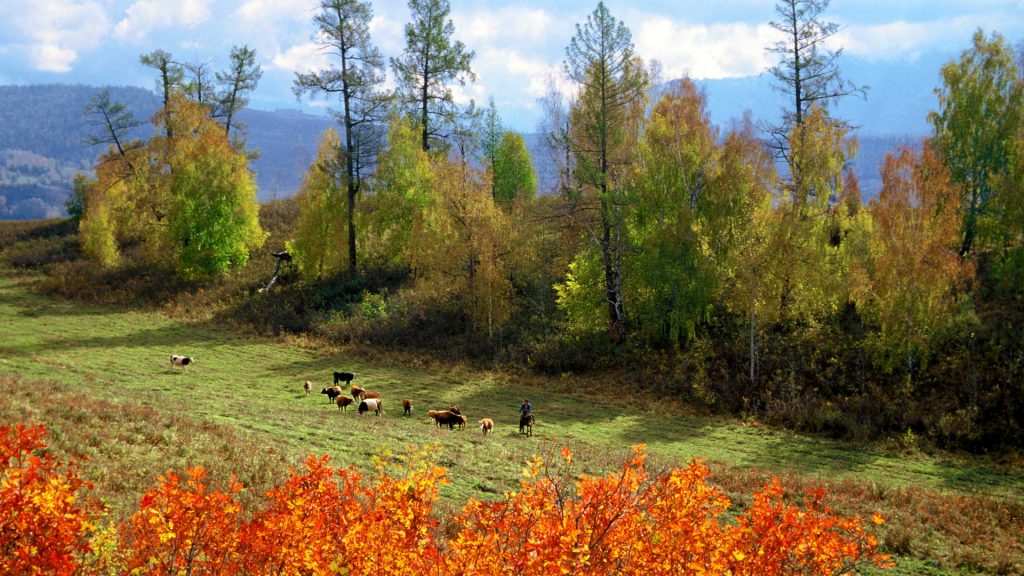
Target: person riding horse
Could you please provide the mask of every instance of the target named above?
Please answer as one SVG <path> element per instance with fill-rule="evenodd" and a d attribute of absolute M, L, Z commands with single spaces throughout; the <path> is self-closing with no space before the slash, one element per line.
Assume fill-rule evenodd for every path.
<path fill-rule="evenodd" d="M 529 435 L 532 435 L 532 427 L 535 419 L 532 410 L 532 406 L 527 398 L 526 398 L 520 408 L 520 423 L 519 425 L 520 433 L 523 433 L 524 429 L 527 429 Z"/>

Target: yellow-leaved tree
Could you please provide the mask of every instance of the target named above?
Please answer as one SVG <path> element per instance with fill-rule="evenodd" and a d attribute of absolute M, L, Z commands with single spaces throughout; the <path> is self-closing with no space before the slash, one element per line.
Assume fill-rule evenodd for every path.
<path fill-rule="evenodd" d="M 209 107 L 188 100 L 181 93 L 172 93 L 167 107 L 155 116 L 154 124 L 169 125 L 163 135 L 154 136 L 144 146 L 118 153 L 113 149 L 100 159 L 96 182 L 90 192 L 81 225 L 83 249 L 103 265 L 115 265 L 120 259 L 119 245 L 131 239 L 141 242 L 145 257 L 155 263 L 172 267 L 185 279 L 211 277 L 247 262 L 249 251 L 261 246 L 266 236 L 259 224 L 255 182 L 249 169 L 247 152 L 231 145 L 222 125 L 209 117 Z"/>
<path fill-rule="evenodd" d="M 361 221 L 358 228 L 362 235 L 359 245 L 373 263 L 401 267 L 410 265 L 410 244 L 414 231 L 421 226 L 425 211 L 434 200 L 430 190 L 431 169 L 428 154 L 422 150 L 418 127 L 411 121 L 394 116 L 389 123 L 386 139 L 387 144 L 379 156 L 374 181 L 373 192 L 362 204 Z"/>
<path fill-rule="evenodd" d="M 431 188 L 437 196 L 425 213 L 421 224 L 413 233 L 410 247 L 411 263 L 419 286 L 454 296 L 459 300 L 470 323 L 477 330 L 486 330 L 489 335 L 507 319 L 511 311 L 511 287 L 504 256 L 511 251 L 508 244 L 511 234 L 508 215 L 497 206 L 491 192 L 491 184 L 486 174 L 470 166 L 464 160 L 436 158 L 432 166 Z"/>
<path fill-rule="evenodd" d="M 295 262 L 303 276 L 319 278 L 339 271 L 344 267 L 347 246 L 344 235 L 345 223 L 341 217 L 346 208 L 346 200 L 341 179 L 343 167 L 339 158 L 339 135 L 332 129 L 328 129 L 322 135 L 316 159 L 307 172 L 296 199 L 300 212 L 293 241 L 288 245 Z"/>

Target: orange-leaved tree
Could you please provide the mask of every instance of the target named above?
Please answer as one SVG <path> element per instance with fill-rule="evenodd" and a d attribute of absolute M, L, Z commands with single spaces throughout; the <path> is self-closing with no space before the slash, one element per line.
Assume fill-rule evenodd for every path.
<path fill-rule="evenodd" d="M 773 479 L 755 495 L 753 505 L 738 518 L 737 525 L 726 531 L 725 538 L 721 545 L 721 564 L 730 575 L 766 576 L 798 574 L 833 575 L 854 573 L 860 565 L 870 562 L 882 567 L 888 567 L 888 557 L 877 552 L 877 541 L 874 535 L 866 529 L 861 518 L 837 516 L 821 503 L 825 493 L 821 490 L 809 490 L 804 507 L 786 502 L 784 490 L 778 479 Z M 884 523 L 880 515 L 872 517 L 875 524 Z"/>
<path fill-rule="evenodd" d="M 183 479 L 171 471 L 160 477 L 158 486 L 145 493 L 141 499 L 139 508 L 121 529 L 121 545 L 127 557 L 127 568 L 133 574 L 157 575 L 176 574 L 234 574 L 240 552 L 239 548 L 240 518 L 241 507 L 235 497 L 242 487 L 233 479 L 224 490 L 211 490 L 207 485 L 207 473 L 202 467 L 188 469 L 188 477 Z"/>
<path fill-rule="evenodd" d="M 754 504 L 733 524 L 723 517 L 731 503 L 721 490 L 708 483 L 709 470 L 699 462 L 652 478 L 646 470 L 644 447 L 636 447 L 634 455 L 619 471 L 605 476 L 583 476 L 572 482 L 572 454 L 563 450 L 564 465 L 552 473 L 536 458 L 518 492 L 507 494 L 505 499 L 489 503 L 471 500 L 457 521 L 460 528 L 444 556 L 446 573 L 471 574 L 545 574 L 554 573 L 656 575 L 715 574 L 842 574 L 868 562 L 884 567 L 888 559 L 877 551 L 877 542 L 858 518 L 838 517 L 812 499 L 806 508 L 785 502 L 779 482 L 771 483 L 755 496 Z"/>
<path fill-rule="evenodd" d="M 63 466 L 46 449 L 45 426 L 18 424 L 14 426 L 0 426 L 0 574 L 73 574 L 80 569 L 82 559 L 90 550 L 88 537 L 94 529 L 92 522 L 99 512 L 98 505 L 80 499 L 78 493 L 90 485 L 79 477 L 74 462 Z"/>
<path fill-rule="evenodd" d="M 373 482 L 364 481 L 363 475 L 352 468 L 336 470 L 329 466 L 327 457 L 309 457 L 303 474 L 293 470 L 287 482 L 267 492 L 270 502 L 266 510 L 256 515 L 244 530 L 245 555 L 241 572 L 254 575 L 349 574 L 420 575 L 438 571 L 438 554 L 435 539 L 437 521 L 431 514 L 441 485 L 446 482 L 442 468 L 429 464 L 424 454 L 410 451 L 410 456 L 401 457 L 397 472 L 387 472 L 382 458 Z"/>

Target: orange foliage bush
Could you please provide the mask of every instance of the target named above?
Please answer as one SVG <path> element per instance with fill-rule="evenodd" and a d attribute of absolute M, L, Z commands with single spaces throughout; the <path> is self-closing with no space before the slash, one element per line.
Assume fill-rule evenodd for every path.
<path fill-rule="evenodd" d="M 843 574 L 869 563 L 886 567 L 888 558 L 877 551 L 877 542 L 859 518 L 840 517 L 820 505 L 822 491 L 809 492 L 802 506 L 787 501 L 779 481 L 773 481 L 755 495 L 753 504 L 733 520 L 727 516 L 731 503 L 721 490 L 708 483 L 709 469 L 700 463 L 651 477 L 641 446 L 619 471 L 605 476 L 575 475 L 570 451 L 563 450 L 563 462 L 552 468 L 535 457 L 519 490 L 494 503 L 471 499 L 449 526 L 452 536 L 444 539 L 433 508 L 446 481 L 445 470 L 430 463 L 427 452 L 412 452 L 391 464 L 379 457 L 375 474 L 369 479 L 355 469 L 332 469 L 326 457 L 309 457 L 303 471 L 292 470 L 288 480 L 267 492 L 267 505 L 246 520 L 235 497 L 242 487 L 232 480 L 225 490 L 210 490 L 203 469 L 191 468 L 185 480 L 170 471 L 141 500 L 138 511 L 120 527 L 120 571 L 136 574 L 358 575 L 487 574 L 607 574 L 638 575 L 729 574 L 736 575 Z M 74 507 L 76 491 L 85 486 L 71 468 L 61 471 L 49 457 L 28 456 L 44 446 L 42 427 L 0 428 L 0 463 L 4 464 L 0 497 L 0 574 L 71 574 L 82 565 L 75 555 L 89 552 L 89 510 Z"/>
<path fill-rule="evenodd" d="M 159 478 L 160 485 L 143 495 L 139 508 L 122 529 L 122 548 L 127 558 L 127 566 L 132 574 L 164 575 L 169 574 L 227 574 L 236 562 L 240 551 L 239 518 L 241 507 L 234 497 L 241 489 L 240 483 L 231 482 L 226 491 L 209 491 L 205 483 L 206 471 L 200 467 L 188 469 L 188 478 L 184 480 L 171 471 Z"/>
<path fill-rule="evenodd" d="M 646 470 L 643 448 L 639 446 L 620 472 L 601 477 L 585 476 L 572 482 L 570 452 L 563 451 L 564 467 L 554 474 L 544 471 L 542 461 L 535 459 L 519 491 L 496 503 L 470 502 L 456 522 L 462 527 L 444 556 L 447 574 L 546 574 L 555 573 L 644 575 L 727 574 L 771 575 L 792 574 L 835 575 L 849 572 L 867 562 L 886 567 L 888 558 L 878 552 L 875 537 L 865 531 L 861 519 L 837 517 L 816 503 L 821 494 L 813 494 L 806 508 L 785 503 L 780 483 L 774 482 L 756 494 L 754 504 L 732 523 L 722 518 L 731 503 L 721 491 L 707 483 L 708 469 L 699 462 L 651 479 Z"/>
<path fill-rule="evenodd" d="M 437 572 L 438 548 L 435 541 L 437 522 L 431 514 L 440 486 L 446 482 L 442 468 L 428 464 L 424 458 L 417 456 L 409 457 L 395 474 L 386 473 L 383 462 L 379 463 L 376 477 L 368 486 L 361 474 L 353 469 L 336 470 L 328 466 L 326 456 L 318 459 L 312 456 L 307 460 L 305 473 L 292 472 L 287 482 L 269 492 L 269 508 L 256 515 L 245 529 L 246 557 L 242 572 L 251 575 L 352 574 L 420 575 Z"/>
<path fill-rule="evenodd" d="M 79 501 L 78 492 L 89 485 L 78 476 L 75 465 L 62 466 L 46 451 L 45 429 L 42 425 L 28 426 L 20 424 L 14 426 L 0 426 L 0 574 L 43 574 L 62 575 L 76 573 L 83 557 L 90 550 L 88 538 L 93 529 L 91 522 L 98 512 L 97 506 Z"/>

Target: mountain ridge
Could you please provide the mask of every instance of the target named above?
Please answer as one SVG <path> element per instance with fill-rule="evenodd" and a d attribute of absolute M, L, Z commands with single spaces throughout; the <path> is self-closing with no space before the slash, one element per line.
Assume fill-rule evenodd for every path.
<path fill-rule="evenodd" d="M 86 138 L 98 130 L 83 113 L 84 105 L 103 88 L 79 84 L 0 85 L 0 219 L 35 219 L 62 216 L 73 178 L 77 172 L 90 172 L 103 149 L 85 144 Z M 264 201 L 294 195 L 309 165 L 316 156 L 316 149 L 321 133 L 329 127 L 337 127 L 334 119 L 288 108 L 266 111 L 246 108 L 238 118 L 247 131 L 247 147 L 260 153 L 250 164 L 256 176 L 259 200 Z M 766 115 L 781 102 L 764 97 L 764 89 L 770 89 L 768 77 L 763 75 L 741 79 L 696 82 L 708 95 L 709 115 L 714 123 L 724 128 L 749 109 L 756 119 Z M 866 198 L 874 195 L 880 186 L 878 171 L 885 154 L 895 146 L 913 144 L 919 134 L 870 134 L 860 133 L 861 151 L 852 164 Z M 155 130 L 149 120 L 159 107 L 159 97 L 149 90 L 130 86 L 110 86 L 113 100 L 125 103 L 143 123 L 130 137 L 146 138 Z M 538 173 L 540 191 L 549 191 L 553 185 L 555 176 L 552 159 L 545 157 L 538 134 L 526 132 L 525 137 Z M 838 110 L 857 112 L 841 106 Z"/>

